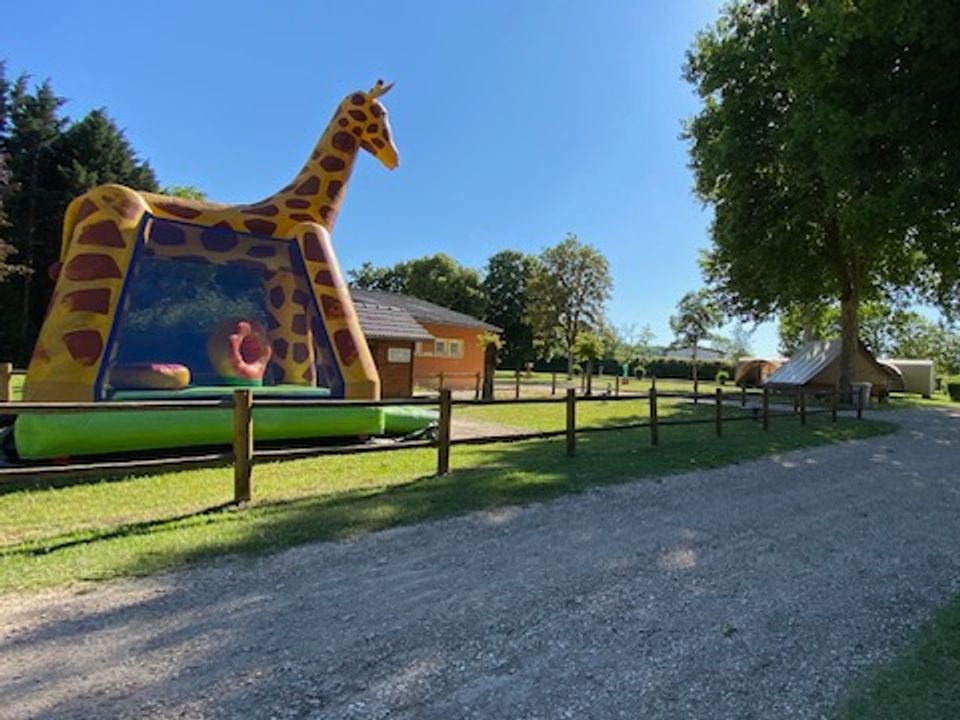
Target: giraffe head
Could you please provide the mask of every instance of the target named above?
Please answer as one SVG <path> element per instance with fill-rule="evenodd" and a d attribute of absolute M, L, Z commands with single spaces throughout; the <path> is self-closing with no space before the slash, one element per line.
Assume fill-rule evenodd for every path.
<path fill-rule="evenodd" d="M 379 79 L 369 92 L 356 92 L 347 97 L 341 105 L 338 122 L 357 138 L 361 146 L 375 157 L 386 167 L 391 170 L 397 167 L 399 163 L 398 153 L 393 141 L 387 113 L 379 98 L 392 88 L 393 83 L 386 84 Z"/>

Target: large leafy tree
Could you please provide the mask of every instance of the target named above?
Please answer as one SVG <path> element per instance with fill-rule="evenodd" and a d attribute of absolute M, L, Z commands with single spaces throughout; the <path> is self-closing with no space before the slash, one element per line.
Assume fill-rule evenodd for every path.
<path fill-rule="evenodd" d="M 712 247 L 704 261 L 707 278 L 717 287 L 728 307 L 747 317 L 766 318 L 793 305 L 839 301 L 842 331 L 841 386 L 852 381 L 861 302 L 895 288 L 912 287 L 948 309 L 957 309 L 960 267 L 960 74 L 944 69 L 960 67 L 960 4 L 927 1 L 843 0 L 738 0 L 729 5 L 716 25 L 699 35 L 685 65 L 686 78 L 697 87 L 704 107 L 686 126 L 698 195 L 713 206 Z"/>
<path fill-rule="evenodd" d="M 10 228 L 5 209 L 12 191 L 10 164 L 10 157 L 4 146 L 0 144 L 0 284 L 12 276 L 23 272 L 25 267 L 16 263 L 14 259 L 17 250 L 9 241 Z M 0 62 L 0 141 L 6 137 L 9 101 L 9 85 L 6 79 L 4 63 Z"/>
<path fill-rule="evenodd" d="M 501 350 L 501 360 L 506 367 L 519 368 L 526 362 L 534 359 L 533 329 L 527 319 L 527 310 L 529 302 L 529 284 L 537 266 L 537 258 L 517 251 L 505 250 L 492 255 L 488 261 L 483 283 L 483 289 L 486 299 L 486 321 L 503 328 L 503 346 Z"/>
<path fill-rule="evenodd" d="M 598 332 L 603 324 L 605 303 L 611 293 L 612 281 L 607 260 L 596 248 L 582 243 L 571 233 L 559 244 L 543 251 L 529 285 L 529 300 L 527 319 L 533 329 L 535 341 L 548 354 L 558 351 L 568 358 L 568 375 L 572 375 L 578 337 L 584 332 Z"/>
<path fill-rule="evenodd" d="M 353 286 L 360 288 L 402 293 L 423 299 L 454 310 L 478 317 L 483 317 L 486 303 L 480 276 L 477 270 L 463 266 L 443 252 L 400 263 L 382 268 L 366 261 L 359 269 L 348 271 Z"/>

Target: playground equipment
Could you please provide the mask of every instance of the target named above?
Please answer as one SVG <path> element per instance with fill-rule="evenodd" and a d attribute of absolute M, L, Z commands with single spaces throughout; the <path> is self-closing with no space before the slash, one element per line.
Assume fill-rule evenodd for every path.
<path fill-rule="evenodd" d="M 336 259 L 330 238 L 358 152 L 364 148 L 390 170 L 399 164 L 381 97 L 392 87 L 380 81 L 370 91 L 352 93 L 341 103 L 302 170 L 285 188 L 258 203 L 228 206 L 136 191 L 119 185 L 102 185 L 73 200 L 65 214 L 60 261 L 50 270 L 57 283 L 26 374 L 24 401 L 84 401 L 221 397 L 243 384 L 270 395 L 378 400 L 380 380 Z M 102 412 L 65 416 L 33 415 L 19 419 L 15 427 L 16 446 L 22 457 L 42 457 L 228 441 L 230 419 L 192 409 L 185 413 L 123 413 L 112 420 Z M 329 407 L 258 414 L 258 437 L 297 438 L 325 435 L 371 435 L 385 431 L 381 408 L 338 408 Z"/>

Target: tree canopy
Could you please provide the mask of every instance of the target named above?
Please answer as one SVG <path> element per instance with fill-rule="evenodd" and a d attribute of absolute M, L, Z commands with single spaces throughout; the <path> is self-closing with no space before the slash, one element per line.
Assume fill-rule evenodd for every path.
<path fill-rule="evenodd" d="M 536 257 L 512 250 L 505 250 L 492 255 L 488 261 L 482 286 L 486 299 L 486 313 L 485 320 L 503 329 L 504 344 L 500 360 L 506 367 L 519 368 L 526 362 L 535 359 L 532 328 L 526 316 L 529 299 L 529 284 L 536 270 L 538 261 Z"/>
<path fill-rule="evenodd" d="M 401 293 L 428 300 L 442 306 L 477 317 L 483 317 L 486 303 L 480 276 L 477 270 L 460 265 L 456 260 L 443 253 L 432 255 L 383 267 L 365 261 L 360 268 L 348 272 L 352 285 L 359 288 Z"/>
<path fill-rule="evenodd" d="M 711 248 L 704 260 L 705 273 L 729 309 L 758 320 L 795 305 L 840 300 L 843 333 L 842 385 L 851 380 L 861 302 L 905 287 L 956 311 L 960 276 L 960 74 L 943 70 L 960 66 L 960 47 L 955 30 L 960 24 L 960 4 L 906 0 L 893 4 L 882 1 L 737 0 L 728 6 L 715 26 L 701 33 L 689 55 L 684 74 L 702 96 L 702 110 L 686 124 L 698 196 L 715 208 Z"/>
<path fill-rule="evenodd" d="M 572 373 L 577 339 L 582 332 L 599 332 L 603 324 L 606 301 L 613 285 L 606 258 L 594 247 L 582 243 L 571 232 L 561 243 L 542 251 L 539 263 L 529 285 L 529 305 L 527 311 L 527 319 L 533 329 L 535 340 L 547 355 L 555 351 L 562 352 L 568 359 L 568 373 Z"/>

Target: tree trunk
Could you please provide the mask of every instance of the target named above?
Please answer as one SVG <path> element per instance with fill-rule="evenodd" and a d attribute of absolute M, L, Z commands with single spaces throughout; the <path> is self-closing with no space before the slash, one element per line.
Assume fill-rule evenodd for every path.
<path fill-rule="evenodd" d="M 488 343 L 484 349 L 484 369 L 482 389 L 482 397 L 485 401 L 494 399 L 494 382 L 497 360 L 497 349 L 496 345 L 492 343 Z"/>
<path fill-rule="evenodd" d="M 591 397 L 592 393 L 592 379 L 594 366 L 594 362 L 592 358 L 587 360 L 586 371 L 587 375 L 586 378 L 586 395 Z"/>
<path fill-rule="evenodd" d="M 573 355 L 572 351 L 568 351 L 567 364 L 567 377 L 568 381 L 572 380 L 574 371 L 574 359 Z"/>
<path fill-rule="evenodd" d="M 851 285 L 841 298 L 841 347 L 839 381 L 839 390 L 843 395 L 848 396 L 851 390 L 851 384 L 856 380 L 855 373 L 856 359 L 859 347 L 859 288 Z"/>

